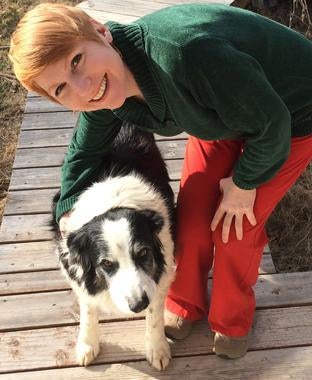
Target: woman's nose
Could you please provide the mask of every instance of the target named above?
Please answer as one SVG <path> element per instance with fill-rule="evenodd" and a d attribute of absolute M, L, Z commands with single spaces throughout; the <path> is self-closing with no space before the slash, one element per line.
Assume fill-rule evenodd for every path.
<path fill-rule="evenodd" d="M 94 90 L 92 87 L 90 78 L 84 76 L 80 76 L 73 79 L 71 84 L 72 86 L 73 91 L 79 96 L 87 99 L 88 101 L 92 98 Z"/>

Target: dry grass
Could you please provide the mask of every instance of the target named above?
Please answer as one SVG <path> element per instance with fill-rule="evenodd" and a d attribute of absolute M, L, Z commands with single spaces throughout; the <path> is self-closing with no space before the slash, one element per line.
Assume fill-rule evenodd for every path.
<path fill-rule="evenodd" d="M 267 229 L 270 240 L 270 246 L 274 263 L 278 272 L 307 271 L 312 270 L 312 211 L 312 164 L 309 167 L 276 208 L 267 225 Z"/>
<path fill-rule="evenodd" d="M 274 262 L 278 271 L 301 271 L 312 270 L 312 170 L 311 164 L 310 166 L 296 184 L 287 194 L 276 209 L 268 223 L 267 229 L 270 240 L 270 246 Z M 0 113 L 1 117 L 0 130 L 0 222 L 5 203 L 6 193 L 8 188 L 24 106 L 26 93 L 15 80 L 9 79 L 12 74 L 6 55 L 9 37 L 19 19 L 29 8 L 43 1 L 23 0 L 1 0 L 0 7 L 0 24 L 1 38 L 0 55 Z M 312 39 L 312 26 L 311 22 L 312 8 L 308 0 L 280 0 L 278 8 L 267 10 L 261 10 L 250 7 L 249 8 L 277 21 L 287 25 L 299 31 Z M 78 0 L 63 1 L 69 4 L 78 4 Z"/>
<path fill-rule="evenodd" d="M 11 175 L 11 172 L 14 159 L 25 102 L 26 92 L 18 83 L 14 78 L 7 55 L 10 36 L 20 18 L 24 15 L 26 11 L 42 1 L 38 0 L 1 0 L 0 5 L 0 39 L 1 43 L 0 48 L 0 117 L 1 121 L 0 126 L 0 225 L 1 222 Z M 74 5 L 78 4 L 79 0 L 57 1 L 50 0 L 50 2 L 61 2 Z"/>

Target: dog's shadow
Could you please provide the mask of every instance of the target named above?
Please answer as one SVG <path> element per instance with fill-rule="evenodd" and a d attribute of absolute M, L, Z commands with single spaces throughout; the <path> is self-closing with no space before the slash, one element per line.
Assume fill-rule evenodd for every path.
<path fill-rule="evenodd" d="M 119 331 L 121 338 L 119 343 L 112 341 L 117 334 L 113 332 L 101 335 L 101 349 L 98 357 L 92 364 L 83 370 L 89 372 L 86 378 L 89 378 L 90 372 L 94 373 L 91 378 L 98 378 L 100 372 L 107 378 L 136 380 L 149 378 L 154 379 L 170 379 L 170 376 L 177 376 L 177 372 L 181 372 L 182 379 L 188 378 L 185 374 L 190 371 L 189 377 L 191 374 L 191 360 L 188 356 L 193 356 L 207 354 L 212 354 L 213 336 L 208 327 L 206 320 L 196 323 L 191 335 L 183 341 L 175 342 L 169 340 L 172 355 L 172 359 L 166 370 L 160 372 L 155 369 L 145 360 L 144 320 L 136 321 L 132 320 L 129 324 L 129 331 Z M 118 330 L 118 321 L 115 327 Z"/>

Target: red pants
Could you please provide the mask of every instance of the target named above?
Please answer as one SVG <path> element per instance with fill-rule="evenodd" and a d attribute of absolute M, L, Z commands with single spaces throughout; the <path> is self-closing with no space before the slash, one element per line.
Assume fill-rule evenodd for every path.
<path fill-rule="evenodd" d="M 166 308 L 185 319 L 196 320 L 207 316 L 211 329 L 229 336 L 245 336 L 251 328 L 255 309 L 255 299 L 252 287 L 256 282 L 263 249 L 267 241 L 265 223 L 276 205 L 304 170 L 312 158 L 312 136 L 292 139 L 291 152 L 289 157 L 275 177 L 268 182 L 258 187 L 254 210 L 257 222 L 257 226 L 252 226 L 244 216 L 243 240 L 237 241 L 233 224 L 231 228 L 229 241 L 226 245 L 221 240 L 222 220 L 215 231 L 211 232 L 210 225 L 220 199 L 219 180 L 231 175 L 233 165 L 241 153 L 242 143 L 238 141 L 205 141 L 192 137 L 188 141 L 177 205 L 178 219 L 176 247 L 177 274 L 166 301 Z M 207 286 L 208 272 L 214 264 L 212 290 L 208 315 Z"/>

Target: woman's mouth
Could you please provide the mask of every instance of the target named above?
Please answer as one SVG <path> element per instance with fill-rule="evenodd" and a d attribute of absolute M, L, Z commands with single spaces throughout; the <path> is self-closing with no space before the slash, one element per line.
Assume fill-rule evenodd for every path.
<path fill-rule="evenodd" d="M 91 100 L 92 101 L 96 101 L 100 100 L 103 96 L 106 90 L 107 86 L 107 78 L 106 74 L 105 74 L 102 81 L 98 92 Z"/>

